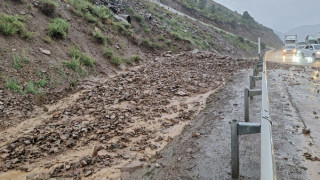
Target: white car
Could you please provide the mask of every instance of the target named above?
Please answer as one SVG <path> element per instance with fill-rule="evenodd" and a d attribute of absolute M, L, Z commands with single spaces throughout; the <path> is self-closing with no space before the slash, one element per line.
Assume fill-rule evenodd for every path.
<path fill-rule="evenodd" d="M 312 45 L 307 45 L 302 49 L 301 50 L 301 57 L 303 58 L 308 57 L 312 57 L 312 59 L 320 59 L 320 44 L 310 44 Z"/>

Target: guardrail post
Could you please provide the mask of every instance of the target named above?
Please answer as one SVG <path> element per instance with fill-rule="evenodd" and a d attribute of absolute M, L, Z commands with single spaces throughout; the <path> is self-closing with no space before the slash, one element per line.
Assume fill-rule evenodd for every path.
<path fill-rule="evenodd" d="M 231 126 L 231 165 L 232 177 L 233 179 L 237 179 L 239 176 L 239 136 L 242 135 L 253 134 L 257 133 L 261 133 L 261 125 L 258 123 L 252 123 L 238 122 L 237 120 L 233 120 Z"/>
<path fill-rule="evenodd" d="M 245 88 L 244 93 L 244 118 L 245 122 L 249 122 L 249 89 Z"/>
<path fill-rule="evenodd" d="M 239 176 L 239 145 L 238 128 L 238 122 L 237 120 L 233 120 L 231 126 L 231 154 L 232 166 L 231 164 L 232 170 L 232 178 L 238 178 Z"/>

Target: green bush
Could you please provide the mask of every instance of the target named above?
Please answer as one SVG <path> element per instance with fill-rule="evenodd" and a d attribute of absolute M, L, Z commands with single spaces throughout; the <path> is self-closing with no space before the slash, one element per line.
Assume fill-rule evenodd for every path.
<path fill-rule="evenodd" d="M 131 33 L 130 29 L 129 31 L 130 25 L 130 24 L 123 22 L 118 22 L 114 23 L 114 24 L 120 34 L 125 35 L 130 35 Z"/>
<path fill-rule="evenodd" d="M 144 17 L 138 14 L 136 15 L 134 15 L 134 17 L 138 22 L 142 22 L 144 18 L 142 18 Z"/>
<path fill-rule="evenodd" d="M 91 23 L 95 23 L 98 22 L 98 19 L 91 14 L 90 12 L 86 12 L 84 15 L 84 17 L 87 21 Z"/>
<path fill-rule="evenodd" d="M 26 93 L 28 93 L 35 94 L 36 92 L 36 88 L 33 81 L 29 81 L 26 87 Z"/>
<path fill-rule="evenodd" d="M 125 58 L 122 60 L 125 64 L 130 65 L 132 64 L 132 59 L 130 58 Z"/>
<path fill-rule="evenodd" d="M 75 46 L 74 46 L 69 49 L 69 56 L 73 58 L 73 57 L 79 60 L 80 64 L 83 65 L 91 67 L 96 63 L 94 59 L 92 59 L 89 55 L 85 53 L 81 53 L 79 49 Z"/>
<path fill-rule="evenodd" d="M 172 32 L 170 33 L 175 40 L 182 40 L 183 39 L 181 35 L 179 33 L 175 32 Z"/>
<path fill-rule="evenodd" d="M 38 81 L 34 83 L 39 87 L 45 87 L 47 84 L 47 80 L 45 75 L 43 75 L 41 79 Z"/>
<path fill-rule="evenodd" d="M 142 38 L 141 44 L 142 46 L 147 47 L 151 47 L 150 41 L 148 39 L 144 38 L 143 40 Z"/>
<path fill-rule="evenodd" d="M 103 51 L 103 56 L 106 58 L 111 58 L 113 56 L 113 52 L 112 49 L 111 49 L 107 47 L 105 47 Z"/>
<path fill-rule="evenodd" d="M 54 18 L 48 26 L 47 31 L 48 29 L 48 35 L 52 37 L 63 38 L 63 39 L 67 37 L 68 31 L 70 24 L 63 19 L 59 18 Z"/>
<path fill-rule="evenodd" d="M 43 38 L 43 41 L 48 44 L 52 43 L 50 42 L 52 41 L 50 36 L 47 36 Z"/>
<path fill-rule="evenodd" d="M 95 31 L 95 34 L 93 35 L 94 39 L 95 42 L 99 44 L 105 44 L 106 38 L 100 31 Z"/>
<path fill-rule="evenodd" d="M 26 31 L 26 30 L 22 32 L 21 35 L 22 38 L 27 40 L 31 40 L 34 39 L 36 33 L 34 32 Z"/>
<path fill-rule="evenodd" d="M 116 56 L 112 58 L 111 61 L 112 64 L 118 66 L 120 66 L 121 62 L 121 58 L 118 56 Z"/>
<path fill-rule="evenodd" d="M 19 80 L 7 78 L 6 81 L 6 87 L 11 90 L 16 91 L 20 93 L 22 93 L 22 86 L 20 84 Z"/>
<path fill-rule="evenodd" d="M 137 55 L 133 55 L 131 58 L 132 61 L 136 62 L 140 62 L 142 60 L 141 56 Z"/>
<path fill-rule="evenodd" d="M 65 64 L 68 68 L 74 70 L 72 71 L 78 72 L 78 70 L 79 70 L 81 66 L 80 63 L 79 58 L 74 57 L 73 56 L 71 61 L 64 61 L 63 64 Z"/>
<path fill-rule="evenodd" d="M 23 22 L 23 18 L 19 17 L 20 16 L 4 15 L 0 15 L 0 32 L 5 35 L 13 35 L 19 32 L 21 33 L 21 32 L 25 31 L 25 27 Z"/>
<path fill-rule="evenodd" d="M 58 3 L 54 2 L 51 0 L 41 0 L 40 4 L 39 8 L 40 6 L 40 11 L 44 14 L 48 16 L 50 16 L 54 14 L 56 10 L 57 6 L 58 8 Z"/>
<path fill-rule="evenodd" d="M 74 57 L 73 56 L 71 61 L 64 61 L 63 64 L 65 64 L 68 68 L 73 70 L 73 71 L 77 73 L 82 77 L 86 76 L 87 74 L 86 70 L 82 67 L 80 62 L 79 58 Z"/>
<path fill-rule="evenodd" d="M 12 53 L 13 59 L 13 67 L 16 69 L 21 69 L 22 67 L 21 58 L 18 53 L 14 52 Z"/>

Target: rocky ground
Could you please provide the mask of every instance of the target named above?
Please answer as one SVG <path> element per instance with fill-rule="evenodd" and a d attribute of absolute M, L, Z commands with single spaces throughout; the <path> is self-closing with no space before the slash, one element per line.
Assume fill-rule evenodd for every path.
<path fill-rule="evenodd" d="M 179 133 L 187 123 L 205 107 L 207 97 L 222 87 L 234 76 L 237 71 L 251 67 L 253 60 L 235 59 L 227 57 L 221 57 L 211 53 L 193 51 L 179 54 L 166 53 L 162 56 L 133 69 L 122 73 L 91 88 L 87 88 L 53 105 L 45 106 L 47 112 L 22 121 L 19 125 L 5 128 L 1 133 L 0 152 L 1 156 L 0 167 L 1 173 L 0 178 L 20 179 L 28 176 L 29 179 L 45 179 L 50 177 L 59 178 L 70 178 L 79 179 L 83 177 L 97 178 L 99 177 L 112 178 L 120 176 L 120 169 L 124 172 L 131 172 L 136 166 L 131 167 L 125 165 L 131 162 L 138 163 L 139 166 L 156 159 L 159 151 Z"/>

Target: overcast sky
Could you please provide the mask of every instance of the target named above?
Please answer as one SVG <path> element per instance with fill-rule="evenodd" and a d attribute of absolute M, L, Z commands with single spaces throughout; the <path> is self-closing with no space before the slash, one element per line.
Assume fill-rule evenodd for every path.
<path fill-rule="evenodd" d="M 320 24 L 320 0 L 213 0 L 227 7 L 232 10 L 237 10 L 240 14 L 244 11 L 248 11 L 256 20 L 266 26 L 278 31 L 282 32 L 286 32 L 291 29 L 301 25 L 309 25 Z"/>

